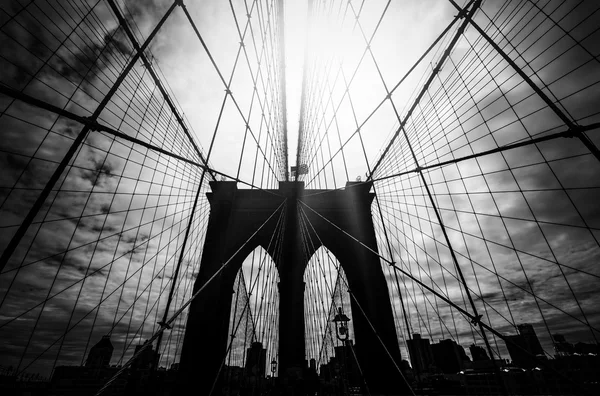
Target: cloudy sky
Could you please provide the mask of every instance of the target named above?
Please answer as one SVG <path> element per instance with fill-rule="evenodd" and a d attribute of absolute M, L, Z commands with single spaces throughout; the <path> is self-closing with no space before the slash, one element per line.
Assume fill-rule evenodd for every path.
<path fill-rule="evenodd" d="M 184 12 L 177 6 L 145 52 L 178 111 L 174 114 L 148 70 L 139 60 L 98 116 L 98 122 L 196 163 L 202 160 L 188 133 L 215 170 L 254 186 L 275 189 L 289 166 L 296 165 L 298 133 L 301 129 L 300 160 L 310 171 L 302 177 L 308 188 L 344 188 L 346 181 L 371 175 L 378 198 L 372 209 L 381 255 L 472 313 L 456 270 L 460 267 L 479 313 L 498 331 L 511 335 L 518 323 L 533 323 L 547 353 L 553 354 L 549 333 L 561 332 L 571 341 L 594 342 L 599 335 L 600 314 L 594 300 L 599 284 L 599 162 L 578 139 L 561 138 L 439 167 L 437 163 L 566 130 L 566 125 L 472 26 L 466 29 L 417 105 L 412 104 L 463 20 L 459 19 L 405 79 L 405 74 L 458 13 L 449 1 L 314 1 L 312 9 L 302 2 L 285 1 L 285 57 L 281 57 L 278 2 L 210 1 L 186 4 L 202 42 Z M 55 364 L 81 364 L 88 348 L 104 334 L 111 333 L 115 351 L 112 363 L 123 363 L 136 345 L 152 335 L 163 315 L 176 264 L 182 258 L 171 314 L 189 298 L 200 260 L 209 207 L 204 197 L 213 176 L 194 165 L 96 130 L 88 133 L 0 275 L 1 365 L 46 373 Z M 132 58 L 133 46 L 105 0 L 76 3 L 68 1 L 3 2 L 0 20 L 0 83 L 81 116 L 91 116 Z M 523 2 L 486 0 L 474 19 L 575 124 L 586 126 L 599 121 L 599 6 L 591 0 L 570 4 L 549 0 Z M 0 245 L 4 249 L 83 126 L 79 123 L 0 94 L 0 180 L 1 184 Z M 401 273 L 399 285 L 385 264 L 402 352 L 407 333 L 418 332 L 433 340 L 453 338 L 466 346 L 483 341 L 465 318 Z M 142 44 L 171 5 L 170 1 L 119 1 L 120 8 L 138 41 Z M 267 324 L 274 315 L 258 306 L 259 293 L 270 296 L 277 278 L 268 259 L 258 281 L 249 256 L 243 268 L 246 289 L 262 285 L 248 305 Z M 177 362 L 186 316 L 182 314 L 163 344 L 161 365 Z M 330 301 L 332 289 L 320 284 L 311 291 Z M 405 328 L 398 292 L 402 293 L 411 329 Z M 508 358 L 502 341 L 493 340 L 498 353 Z M 180 255 L 192 212 L 190 233 L 184 254 Z M 590 130 L 586 136 L 598 145 L 597 130 Z M 306 273 L 318 275 L 315 258 Z M 433 166 L 420 173 L 402 173 L 419 167 Z M 194 212 L 192 207 L 201 182 L 200 200 Z M 282 147 L 287 130 L 287 163 Z M 329 277 L 334 280 L 335 263 L 331 261 Z M 321 347 L 306 347 L 311 356 Z"/>
<path fill-rule="evenodd" d="M 468 27 L 417 104 L 413 105 L 460 24 L 460 20 L 403 83 L 386 99 L 406 71 L 456 14 L 448 2 L 424 2 L 410 6 L 384 2 L 351 3 L 340 12 L 323 4 L 313 39 L 317 46 L 310 61 L 315 65 L 307 85 L 307 107 L 300 116 L 307 136 L 301 157 L 311 165 L 305 183 L 316 188 L 342 187 L 346 179 L 364 178 L 377 166 L 372 176 L 379 201 L 372 208 L 380 243 L 379 251 L 405 271 L 473 313 L 456 268 L 461 268 L 478 312 L 501 333 L 514 334 L 516 323 L 533 323 L 547 353 L 553 353 L 549 334 L 561 331 L 574 341 L 596 342 L 599 317 L 593 301 L 598 289 L 598 206 L 598 161 L 578 139 L 558 139 L 443 166 L 435 164 L 566 130 L 566 124 L 472 27 Z M 574 124 L 585 125 L 597 123 L 598 74 L 597 7 L 592 1 L 568 5 L 550 1 L 528 2 L 486 1 L 474 19 L 543 91 Z M 464 318 L 403 274 L 400 283 L 411 328 L 405 329 L 399 298 L 395 298 L 397 322 L 402 334 L 418 332 L 435 341 L 452 336 L 465 346 L 483 341 Z M 337 23 L 344 33 L 328 42 L 321 33 Z M 491 340 L 500 355 L 508 357 L 502 341 Z M 388 286 L 394 296 L 399 292 L 390 272 Z M 421 176 L 413 170 L 419 166 L 431 166 Z M 594 130 L 587 134 L 592 141 L 599 142 Z M 380 154 L 389 143 L 389 150 L 379 163 Z M 444 225 L 447 238 L 439 225 L 438 214 Z"/>

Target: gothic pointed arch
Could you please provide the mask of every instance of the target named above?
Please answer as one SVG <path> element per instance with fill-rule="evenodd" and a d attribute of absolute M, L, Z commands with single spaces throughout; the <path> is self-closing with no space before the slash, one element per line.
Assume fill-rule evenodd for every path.
<path fill-rule="evenodd" d="M 348 318 L 348 337 L 353 343 L 354 339 L 353 315 L 351 308 L 351 298 L 348 292 L 346 275 L 337 258 L 325 247 L 321 246 L 314 253 L 310 259 L 304 272 L 305 294 L 305 305 L 304 309 L 306 342 L 306 356 L 309 361 L 315 359 L 316 369 L 319 370 L 323 365 L 327 365 L 331 358 L 335 358 L 335 348 L 343 345 L 342 341 L 338 339 L 333 320 L 340 309 Z M 333 367 L 324 367 L 327 371 Z"/>
<path fill-rule="evenodd" d="M 221 389 L 227 388 L 231 391 L 239 390 L 244 386 L 242 378 L 251 378 L 251 382 L 259 387 L 263 385 L 265 377 L 271 370 L 269 363 L 277 357 L 277 347 L 276 343 L 278 326 L 278 310 L 279 302 L 277 286 L 279 278 L 275 262 L 266 249 L 259 245 L 245 258 L 235 278 L 230 315 L 228 334 L 230 338 L 227 349 L 219 376 L 220 380 L 219 384 Z"/>
<path fill-rule="evenodd" d="M 400 356 L 391 305 L 377 250 L 377 242 L 371 216 L 371 203 L 375 194 L 370 193 L 371 183 L 349 183 L 344 190 L 304 190 L 303 183 L 281 182 L 279 190 L 239 190 L 234 182 L 211 182 L 212 193 L 208 194 L 211 210 L 200 270 L 195 285 L 195 291 L 202 289 L 202 293 L 191 303 L 181 360 L 181 385 L 185 386 L 185 380 L 197 380 L 196 374 L 202 372 L 206 378 L 194 383 L 195 388 L 208 393 L 219 370 L 220 359 L 227 347 L 229 319 L 235 277 L 244 260 L 257 246 L 261 246 L 274 258 L 279 274 L 279 373 L 284 376 L 302 372 L 306 365 L 304 319 L 304 273 L 309 259 L 320 246 L 324 246 L 337 257 L 346 274 L 351 295 L 357 359 L 365 366 L 364 376 L 372 388 L 386 391 L 386 384 L 398 383 Z M 197 360 L 201 353 L 205 358 Z"/>

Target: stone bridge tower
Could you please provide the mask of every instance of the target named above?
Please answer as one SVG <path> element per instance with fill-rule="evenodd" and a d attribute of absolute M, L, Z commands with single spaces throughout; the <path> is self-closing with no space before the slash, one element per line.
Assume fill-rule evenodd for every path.
<path fill-rule="evenodd" d="M 375 232 L 371 216 L 371 203 L 374 197 L 370 183 L 348 182 L 344 190 L 305 190 L 303 182 L 280 182 L 279 190 L 256 190 L 238 189 L 234 181 L 210 182 L 212 192 L 207 194 L 211 209 L 200 269 L 194 288 L 194 292 L 204 285 L 226 261 L 233 257 L 225 269 L 211 281 L 191 304 L 181 358 L 179 386 L 198 390 L 198 394 L 208 395 L 226 354 L 232 297 L 235 278 L 245 259 L 256 247 L 261 246 L 274 258 L 280 277 L 279 353 L 278 372 L 282 380 L 305 365 L 304 289 L 303 274 L 312 255 L 322 244 L 334 254 L 342 266 L 355 299 L 351 299 L 356 354 L 371 392 L 386 392 L 388 387 L 397 391 L 404 383 L 394 365 L 399 367 L 401 359 L 387 286 L 378 256 L 336 228 L 333 223 L 374 251 L 378 252 Z M 303 246 L 298 212 L 302 207 L 313 229 L 309 229 L 310 238 L 315 245 Z M 279 220 L 284 222 L 283 236 L 279 244 L 270 243 Z M 272 216 L 267 223 L 263 224 L 283 202 L 283 214 Z M 307 209 L 300 201 L 322 216 Z M 252 236 L 262 224 L 260 231 Z"/>

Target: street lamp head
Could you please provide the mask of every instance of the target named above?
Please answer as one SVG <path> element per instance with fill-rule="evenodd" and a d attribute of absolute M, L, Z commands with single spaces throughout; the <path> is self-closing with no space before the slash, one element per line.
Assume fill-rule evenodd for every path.
<path fill-rule="evenodd" d="M 339 340 L 344 341 L 348 340 L 349 336 L 348 323 L 350 320 L 342 311 L 342 307 L 338 307 L 338 312 L 332 320 L 335 324 L 336 328 L 336 335 Z"/>
<path fill-rule="evenodd" d="M 340 307 L 338 307 L 338 313 L 337 313 L 332 321 L 333 322 L 337 323 L 340 322 L 344 324 L 346 324 L 351 320 L 342 312 L 342 308 Z"/>

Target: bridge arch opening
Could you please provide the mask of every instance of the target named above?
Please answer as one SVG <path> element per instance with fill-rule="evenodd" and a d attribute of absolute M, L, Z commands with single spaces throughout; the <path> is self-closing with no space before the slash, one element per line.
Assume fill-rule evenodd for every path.
<path fill-rule="evenodd" d="M 304 295 L 305 347 L 306 357 L 311 368 L 313 359 L 316 372 L 336 358 L 336 347 L 343 347 L 344 342 L 337 337 L 336 326 L 333 320 L 339 309 L 348 317 L 348 340 L 354 340 L 354 330 L 350 297 L 346 275 L 340 263 L 333 253 L 322 245 L 313 254 L 309 260 L 304 273 L 305 290 Z"/>
<path fill-rule="evenodd" d="M 272 375 L 271 361 L 277 361 L 279 316 L 279 304 L 278 289 L 279 276 L 276 265 L 271 256 L 262 246 L 257 246 L 243 261 L 237 272 L 233 285 L 228 332 L 229 341 L 225 358 L 222 364 L 220 385 L 224 390 L 233 391 L 244 389 L 260 389 L 265 386 L 266 377 Z"/>

